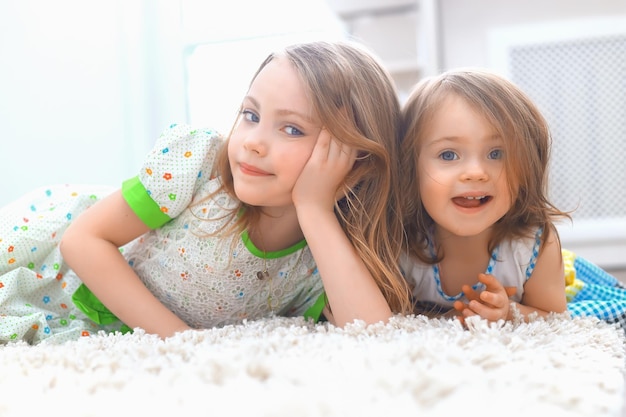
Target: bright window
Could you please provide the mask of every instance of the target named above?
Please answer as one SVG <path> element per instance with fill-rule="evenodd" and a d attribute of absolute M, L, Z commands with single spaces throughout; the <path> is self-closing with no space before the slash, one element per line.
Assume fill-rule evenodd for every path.
<path fill-rule="evenodd" d="M 255 71 L 269 53 L 284 46 L 295 42 L 326 39 L 339 39 L 345 37 L 344 27 L 324 2 L 319 0 L 303 1 L 281 0 L 245 0 L 215 3 L 198 0 L 182 0 L 183 37 L 185 44 L 185 65 L 188 119 L 191 124 L 216 128 L 226 134 L 231 128 L 242 98 Z"/>

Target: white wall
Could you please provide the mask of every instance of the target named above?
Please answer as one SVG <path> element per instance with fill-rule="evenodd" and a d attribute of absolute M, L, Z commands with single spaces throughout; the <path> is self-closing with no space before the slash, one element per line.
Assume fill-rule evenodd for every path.
<path fill-rule="evenodd" d="M 166 2 L 57 0 L 53 1 L 24 0 L 20 1 L 0 0 L 0 170 L 0 207 L 34 188 L 56 183 L 90 183 L 119 185 L 122 180 L 134 175 L 140 162 L 158 133 L 171 120 L 184 120 L 185 113 L 182 78 L 182 65 L 175 32 L 178 27 L 177 7 L 168 7 Z M 173 55 L 178 61 L 176 65 L 161 65 L 172 60 Z"/>
<path fill-rule="evenodd" d="M 72 0 L 0 0 L 0 207 L 33 189 L 56 183 L 88 183 L 118 185 L 125 179 L 136 174 L 140 163 L 163 128 L 172 122 L 200 123 L 218 121 L 223 127 L 222 113 L 234 116 L 242 92 L 248 84 L 251 73 L 241 70 L 242 63 L 256 67 L 271 50 L 288 42 L 294 32 L 308 32 L 308 38 L 321 36 L 319 30 L 343 34 L 340 22 L 327 8 L 326 3 L 315 0 L 303 3 L 286 0 L 242 0 L 220 4 L 211 0 L 118 0 L 96 1 Z M 197 51 L 206 51 L 221 42 L 236 42 L 236 48 L 215 47 L 212 52 L 200 56 Z M 194 90 L 193 108 L 189 108 L 187 89 L 190 83 Z M 264 43 L 246 42 L 256 36 L 266 39 Z M 229 92 L 230 86 L 240 86 L 235 93 Z"/>
<path fill-rule="evenodd" d="M 181 0 L 182 6 L 185 66 L 189 122 L 195 125 L 210 126 L 224 133 L 230 130 L 252 77 L 259 66 L 269 54 L 291 43 L 325 39 L 334 40 L 346 37 L 344 25 L 322 0 L 262 0 L 239 0 L 220 3 L 201 0 Z"/>
<path fill-rule="evenodd" d="M 518 25 L 544 23 L 554 21 L 563 21 L 602 17 L 626 16 L 626 0 L 506 0 L 439 0 L 441 64 L 442 69 L 466 66 L 489 66 L 489 38 L 491 30 Z"/>

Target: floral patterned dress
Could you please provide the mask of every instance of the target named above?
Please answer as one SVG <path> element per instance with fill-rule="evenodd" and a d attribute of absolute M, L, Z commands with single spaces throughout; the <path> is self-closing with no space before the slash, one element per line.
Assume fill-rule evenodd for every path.
<path fill-rule="evenodd" d="M 273 315 L 319 317 L 325 301 L 322 282 L 310 251 L 304 240 L 284 250 L 265 253 L 254 246 L 246 234 L 225 236 L 214 233 L 234 220 L 226 215 L 239 204 L 224 192 L 208 197 L 219 188 L 220 178 L 210 178 L 214 161 L 223 141 L 215 131 L 194 129 L 186 125 L 172 125 L 161 135 L 152 151 L 148 154 L 139 175 L 122 183 L 122 194 L 135 213 L 152 230 L 119 249 L 150 291 L 167 307 L 193 328 L 221 326 Z M 111 186 L 60 185 L 36 190 L 0 210 L 0 344 L 19 339 L 34 344 L 46 339 L 60 342 L 102 331 L 126 331 L 130 330 L 102 305 L 65 263 L 59 251 L 60 237 L 74 218 L 114 190 Z"/>

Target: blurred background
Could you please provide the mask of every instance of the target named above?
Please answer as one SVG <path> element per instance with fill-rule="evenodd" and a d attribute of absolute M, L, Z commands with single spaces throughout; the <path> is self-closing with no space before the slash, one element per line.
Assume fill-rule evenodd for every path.
<path fill-rule="evenodd" d="M 119 0 L 97 1 L 71 0 L 0 0 L 0 207 L 33 189 L 55 183 L 89 183 L 118 185 L 136 173 L 139 165 L 161 131 L 171 122 L 186 122 L 228 131 L 254 71 L 269 52 L 290 43 L 307 40 L 353 38 L 365 44 L 378 55 L 394 77 L 400 99 L 404 101 L 414 83 L 422 77 L 455 67 L 476 66 L 491 68 L 517 83 L 535 100 L 550 122 L 554 140 L 550 182 L 552 199 L 563 210 L 574 210 L 574 223 L 559 225 L 563 246 L 598 263 L 621 278 L 626 276 L 626 0 L 294 0 L 234 0 L 219 3 L 205 0 Z"/>

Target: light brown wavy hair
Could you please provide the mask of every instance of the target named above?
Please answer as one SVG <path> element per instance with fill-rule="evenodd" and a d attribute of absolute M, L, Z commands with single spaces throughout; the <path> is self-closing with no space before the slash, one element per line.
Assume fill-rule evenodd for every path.
<path fill-rule="evenodd" d="M 319 41 L 292 45 L 277 53 L 270 54 L 260 66 L 253 77 L 252 82 L 263 68 L 277 56 L 286 57 L 298 73 L 322 125 L 339 141 L 359 150 L 359 157 L 342 185 L 343 196 L 335 205 L 335 213 L 344 231 L 369 270 L 393 311 L 397 313 L 410 312 L 409 288 L 402 278 L 398 263 L 403 237 L 403 226 L 400 212 L 399 173 L 397 165 L 400 137 L 399 131 L 401 110 L 397 94 L 392 79 L 373 54 L 359 44 L 349 41 L 328 42 Z M 221 177 L 221 190 L 236 198 L 226 145 L 222 147 L 212 174 Z M 230 214 L 235 218 L 239 212 L 233 232 L 240 232 L 252 226 L 260 214 L 260 208 L 241 203 L 239 207 Z"/>
<path fill-rule="evenodd" d="M 437 76 L 424 78 L 415 86 L 403 108 L 402 123 L 403 140 L 401 145 L 402 189 L 406 190 L 403 206 L 405 229 L 410 253 L 426 263 L 440 262 L 443 256 L 438 250 L 438 257 L 434 259 L 428 249 L 428 239 L 433 222 L 421 202 L 417 177 L 417 165 L 422 139 L 430 122 L 447 97 L 454 95 L 464 100 L 490 123 L 504 142 L 505 166 L 509 189 L 514 200 L 510 210 L 494 225 L 492 238 L 487 249 L 489 253 L 506 238 L 533 236 L 536 228 L 543 227 L 542 241 L 546 240 L 553 233 L 558 234 L 553 222 L 561 218 L 570 218 L 569 214 L 559 210 L 548 199 L 548 180 L 551 139 L 548 123 L 532 100 L 517 86 L 503 77 L 483 69 L 475 68 L 449 70 Z"/>

